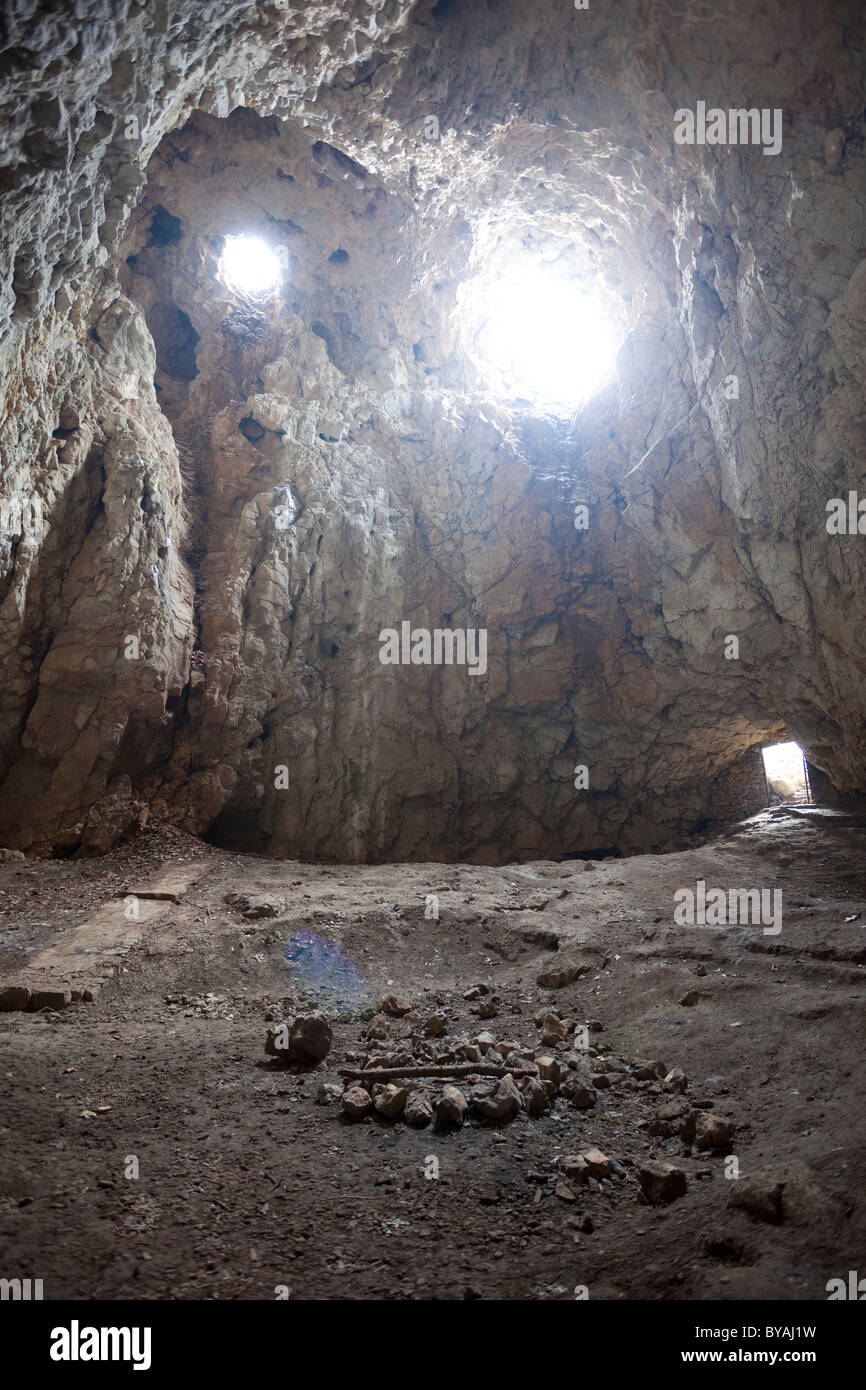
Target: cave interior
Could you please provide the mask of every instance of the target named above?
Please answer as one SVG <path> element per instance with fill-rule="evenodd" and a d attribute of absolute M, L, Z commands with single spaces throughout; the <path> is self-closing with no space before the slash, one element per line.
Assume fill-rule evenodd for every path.
<path fill-rule="evenodd" d="M 858 2 L 572 0 L 262 0 L 84 0 L 67 7 L 27 1 L 0 23 L 0 1003 L 9 1125 L 0 1128 L 0 1232 L 10 1279 L 38 1269 L 51 1299 L 819 1300 L 862 1259 L 866 768 L 866 28 Z M 76 1178 L 58 1194 L 49 1142 Z"/>

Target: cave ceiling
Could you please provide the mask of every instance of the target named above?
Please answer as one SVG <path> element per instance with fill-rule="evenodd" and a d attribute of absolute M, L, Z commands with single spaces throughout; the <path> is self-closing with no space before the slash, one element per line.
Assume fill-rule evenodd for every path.
<path fill-rule="evenodd" d="M 676 845 L 711 817 L 713 785 L 754 746 L 793 737 L 842 795 L 866 788 L 864 535 L 828 531 L 828 504 L 864 487 L 866 328 L 863 17 L 860 4 L 548 3 L 82 4 L 68 8 L 18 3 L 3 17 L 0 137 L 0 446 L 5 524 L 0 539 L 0 842 L 36 853 L 99 852 L 142 825 L 166 820 L 230 846 L 303 858 L 508 860 Z M 614 370 L 570 411 L 514 387 L 486 361 L 483 313 L 508 301 L 515 261 L 588 286 L 608 317 L 619 348 Z M 778 111 L 779 145 L 678 142 L 677 111 Z M 474 643 L 475 663 L 383 662 L 383 632 L 459 632 Z M 244 294 L 223 273 L 227 237 L 258 235 L 283 267 L 272 293 Z"/>

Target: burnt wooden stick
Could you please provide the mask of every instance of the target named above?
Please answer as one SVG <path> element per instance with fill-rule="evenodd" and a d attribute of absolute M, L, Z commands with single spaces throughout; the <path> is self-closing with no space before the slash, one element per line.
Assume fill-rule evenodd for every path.
<path fill-rule="evenodd" d="M 339 1068 L 338 1073 L 342 1078 L 381 1081 L 387 1081 L 409 1077 L 429 1076 L 434 1077 L 461 1077 L 476 1075 L 501 1077 L 508 1075 L 519 1078 L 525 1076 L 537 1076 L 537 1069 L 533 1067 L 516 1068 L 500 1065 L 477 1063 L 468 1063 L 405 1067 L 393 1067 L 374 1069 L 359 1069 Z"/>

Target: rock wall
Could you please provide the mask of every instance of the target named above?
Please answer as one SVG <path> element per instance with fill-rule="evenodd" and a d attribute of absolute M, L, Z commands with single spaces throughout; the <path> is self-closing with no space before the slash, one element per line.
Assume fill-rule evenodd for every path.
<path fill-rule="evenodd" d="M 710 822 L 716 825 L 728 824 L 750 817 L 768 806 L 772 798 L 772 789 L 769 785 L 765 773 L 763 758 L 760 748 L 752 748 L 736 763 L 717 776 L 710 789 Z"/>
<path fill-rule="evenodd" d="M 0 215 L 0 427 L 6 523 L 0 539 L 0 842 L 34 852 L 98 851 L 154 816 L 228 843 L 279 855 L 359 859 L 463 857 L 488 862 L 675 842 L 711 816 L 714 783 L 762 742 L 793 736 L 842 793 L 865 788 L 863 535 L 828 535 L 825 503 L 864 485 L 863 25 L 858 4 L 683 7 L 641 2 L 576 12 L 568 3 L 283 5 L 103 4 L 62 17 L 21 4 L 6 21 Z M 467 298 L 503 252 L 521 245 L 596 278 L 624 335 L 615 380 L 568 420 L 490 391 L 474 351 Z M 784 148 L 676 145 L 673 112 L 696 103 L 782 108 Z M 380 664 L 380 632 L 411 627 L 486 630 L 487 668 Z M 277 296 L 257 302 L 230 292 L 218 277 L 224 236 L 256 230 L 284 252 L 288 272 Z"/>

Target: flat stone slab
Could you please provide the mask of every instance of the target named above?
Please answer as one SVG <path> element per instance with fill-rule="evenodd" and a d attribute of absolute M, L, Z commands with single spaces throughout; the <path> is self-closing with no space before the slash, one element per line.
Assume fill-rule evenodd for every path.
<path fill-rule="evenodd" d="M 62 1008 L 77 999 L 94 1000 L 104 980 L 114 972 L 116 959 L 126 954 L 141 941 L 144 928 L 167 912 L 172 898 L 157 899 L 129 894 L 124 898 L 112 900 L 78 926 L 66 932 L 59 941 L 33 956 L 12 979 L 0 981 L 0 1012 L 46 1008 Z"/>
<path fill-rule="evenodd" d="M 785 805 L 779 809 L 783 810 L 789 815 L 812 822 L 836 825 L 863 825 L 866 821 L 866 815 L 859 812 L 852 812 L 823 806 Z"/>
<path fill-rule="evenodd" d="M 66 932 L 54 943 L 29 959 L 11 979 L 0 981 L 0 1012 L 61 1008 L 78 999 L 95 1000 L 102 984 L 116 969 L 116 961 L 141 941 L 146 927 L 166 914 L 171 904 L 179 904 L 189 887 L 206 872 L 206 865 L 199 861 L 194 863 L 170 865 L 145 880 L 132 882 L 124 896 L 107 903 L 78 926 Z"/>
<path fill-rule="evenodd" d="M 142 928 L 168 911 L 169 902 L 143 898 L 130 894 L 125 898 L 112 900 L 78 926 L 66 932 L 58 942 L 35 955 L 27 964 L 26 972 L 48 970 L 64 973 L 91 968 L 95 957 L 117 956 L 125 954 L 142 939 Z"/>

